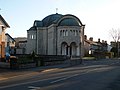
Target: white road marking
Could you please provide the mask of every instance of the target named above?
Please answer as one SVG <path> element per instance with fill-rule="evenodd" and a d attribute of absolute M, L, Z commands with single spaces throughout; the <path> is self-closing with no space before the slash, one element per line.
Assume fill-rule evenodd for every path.
<path fill-rule="evenodd" d="M 33 81 L 26 82 L 22 83 L 14 84 L 6 86 L 4 86 L 0 87 L 0 89 L 12 87 L 17 86 L 28 84 L 40 82 L 47 80 L 53 79 L 62 78 L 66 76 L 60 76 L 62 77 L 58 77 L 54 78 L 54 77 L 46 79 Z"/>
<path fill-rule="evenodd" d="M 43 72 L 47 72 L 57 70 L 59 69 L 57 68 L 53 69 L 48 69 L 41 71 Z"/>
<path fill-rule="evenodd" d="M 106 68 L 95 68 L 96 69 L 94 69 L 87 71 L 84 72 L 79 74 L 75 74 L 67 77 L 67 76 L 63 78 L 55 80 L 56 81 L 49 82 L 52 84 L 57 82 L 64 81 L 64 80 L 72 78 L 77 76 L 86 74 L 90 72 L 97 71 L 99 70 L 100 72 L 101 70 L 104 71 L 104 69 L 106 70 Z M 110 69 L 112 68 L 108 68 L 107 70 Z"/>
<path fill-rule="evenodd" d="M 41 87 L 29 86 L 27 87 L 31 90 L 39 90 L 40 88 Z"/>
<path fill-rule="evenodd" d="M 51 83 L 53 84 L 54 83 L 62 81 L 76 76 L 81 75 L 79 74 L 76 74 L 63 78 L 50 82 Z"/>

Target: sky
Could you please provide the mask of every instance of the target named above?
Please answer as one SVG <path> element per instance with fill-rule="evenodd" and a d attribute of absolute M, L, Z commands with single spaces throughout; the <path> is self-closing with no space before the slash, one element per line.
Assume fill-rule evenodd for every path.
<path fill-rule="evenodd" d="M 77 16 L 85 26 L 85 34 L 86 34 L 88 38 L 93 36 L 93 40 L 97 41 L 99 37 L 101 40 L 105 40 L 109 42 L 114 40 L 112 38 L 110 35 L 110 30 L 113 29 L 119 29 L 120 27 L 120 0 L 0 0 L 0 9 L 1 7 L 0 13 L 4 18 L 10 26 L 10 28 L 6 30 L 6 33 L 9 33 L 13 38 L 16 37 L 27 37 L 27 29 L 28 31 L 30 27 L 32 27 L 35 20 L 41 20 L 47 16 L 51 14 L 55 14 L 56 12 L 56 8 L 58 8 L 57 14 L 58 13 L 63 15 L 67 14 L 71 14 Z"/>

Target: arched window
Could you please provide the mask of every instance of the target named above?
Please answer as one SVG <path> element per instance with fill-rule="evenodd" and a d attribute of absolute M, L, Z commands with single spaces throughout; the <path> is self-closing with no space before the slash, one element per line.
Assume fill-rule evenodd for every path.
<path fill-rule="evenodd" d="M 63 36 L 65 36 L 65 30 L 63 30 Z"/>
<path fill-rule="evenodd" d="M 74 37 L 76 32 L 74 29 L 73 32 Z"/>
<path fill-rule="evenodd" d="M 60 32 L 60 36 L 62 36 L 62 29 Z"/>
<path fill-rule="evenodd" d="M 29 34 L 29 39 L 31 39 L 31 34 Z"/>
<path fill-rule="evenodd" d="M 32 34 L 31 39 L 34 39 L 34 35 L 33 36 Z"/>
<path fill-rule="evenodd" d="M 34 33 L 34 39 L 36 39 L 36 35 Z"/>
<path fill-rule="evenodd" d="M 66 29 L 65 31 L 65 37 L 66 35 Z"/>
<path fill-rule="evenodd" d="M 73 34 L 74 36 L 78 36 L 79 34 L 78 35 L 78 30 L 73 30 Z"/>
<path fill-rule="evenodd" d="M 77 31 L 75 29 L 75 36 L 77 36 Z"/>
<path fill-rule="evenodd" d="M 70 37 L 72 34 L 72 30 L 70 30 Z"/>
<path fill-rule="evenodd" d="M 68 30 L 66 30 L 66 36 L 68 36 Z"/>
<path fill-rule="evenodd" d="M 75 36 L 78 36 L 78 32 L 79 31 L 75 30 Z"/>

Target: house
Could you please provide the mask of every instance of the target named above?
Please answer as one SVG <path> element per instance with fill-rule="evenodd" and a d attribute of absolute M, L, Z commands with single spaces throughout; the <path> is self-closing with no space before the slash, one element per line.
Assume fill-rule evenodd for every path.
<path fill-rule="evenodd" d="M 16 54 L 26 54 L 26 50 L 27 38 L 25 37 L 16 37 L 18 38 L 14 38 L 16 42 L 15 44 L 16 50 Z"/>
<path fill-rule="evenodd" d="M 8 24 L 0 14 L 0 58 L 5 58 L 5 32 L 7 28 L 11 28 L 10 27 Z"/>
<path fill-rule="evenodd" d="M 6 36 L 5 39 L 5 52 L 9 53 L 10 55 L 14 55 L 15 53 L 15 42 L 14 38 L 13 38 L 7 33 L 4 35 Z"/>
<path fill-rule="evenodd" d="M 90 37 L 88 41 L 86 34 L 84 37 L 84 40 L 85 38 L 84 42 L 85 56 L 93 56 L 97 57 L 102 56 L 104 57 L 106 55 L 102 55 L 108 51 L 108 46 L 107 41 L 102 40 L 102 43 L 99 38 L 98 41 L 93 41 L 93 37 Z"/>

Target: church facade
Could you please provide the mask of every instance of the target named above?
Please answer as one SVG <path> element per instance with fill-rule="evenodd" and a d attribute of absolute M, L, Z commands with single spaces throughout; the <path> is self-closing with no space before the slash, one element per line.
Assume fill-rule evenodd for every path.
<path fill-rule="evenodd" d="M 33 26 L 28 30 L 27 31 L 27 54 L 29 54 L 33 52 L 33 50 L 36 54 L 45 55 L 61 55 L 76 56 L 80 56 L 80 57 L 84 55 L 84 31 L 85 25 L 83 25 L 79 18 L 75 16 L 70 14 L 64 15 L 63 15 L 56 13 L 57 14 L 52 14 L 47 16 L 42 20 L 35 20 Z"/>

